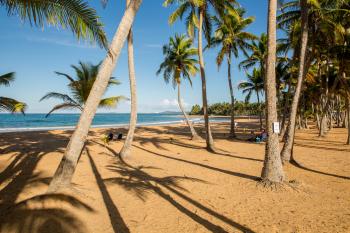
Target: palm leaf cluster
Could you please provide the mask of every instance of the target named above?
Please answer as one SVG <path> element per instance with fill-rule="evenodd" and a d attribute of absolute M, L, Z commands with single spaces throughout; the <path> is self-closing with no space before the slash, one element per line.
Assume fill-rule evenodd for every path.
<path fill-rule="evenodd" d="M 171 82 L 175 88 L 176 86 L 181 84 L 181 79 L 187 80 L 192 86 L 191 76 L 194 76 L 198 71 L 196 64 L 198 64 L 197 60 L 193 58 L 197 53 L 197 49 L 192 46 L 192 40 L 188 38 L 184 35 L 175 35 L 175 37 L 171 37 L 168 45 L 163 45 L 163 54 L 165 57 L 164 62 L 162 62 L 158 71 L 157 70 L 157 75 L 163 72 L 163 77 L 166 83 Z"/>
<path fill-rule="evenodd" d="M 103 30 L 103 26 L 95 10 L 89 7 L 87 3 L 81 0 L 0 0 L 0 7 L 4 7 L 9 15 L 17 15 L 24 21 L 28 20 L 30 24 L 35 26 L 44 27 L 45 23 L 56 26 L 60 26 L 63 28 L 70 28 L 76 37 L 88 39 L 91 41 L 95 41 L 102 47 L 107 48 L 108 46 L 105 34 Z"/>
<path fill-rule="evenodd" d="M 24 113 L 27 107 L 28 106 L 24 103 L 11 98 L 5 97 L 0 96 L 0 112 L 4 111 L 13 113 L 18 112 Z M 11 82 L 13 82 L 15 79 L 15 74 L 14 72 L 10 72 L 0 76 L 0 86 L 9 86 Z"/>
<path fill-rule="evenodd" d="M 53 112 L 59 110 L 66 109 L 77 109 L 82 111 L 87 100 L 94 83 L 96 79 L 100 64 L 95 65 L 88 63 L 79 62 L 79 66 L 72 65 L 71 67 L 74 69 L 76 77 L 74 78 L 67 74 L 59 72 L 55 72 L 57 75 L 65 77 L 69 81 L 68 88 L 72 96 L 56 92 L 50 92 L 41 98 L 40 101 L 52 98 L 54 98 L 62 101 L 63 102 L 53 107 L 46 116 L 47 117 Z M 100 101 L 99 107 L 105 107 L 109 108 L 114 107 L 122 100 L 127 99 L 123 96 L 116 96 L 105 98 Z M 107 87 L 114 85 L 119 85 L 120 83 L 115 77 L 111 77 Z"/>

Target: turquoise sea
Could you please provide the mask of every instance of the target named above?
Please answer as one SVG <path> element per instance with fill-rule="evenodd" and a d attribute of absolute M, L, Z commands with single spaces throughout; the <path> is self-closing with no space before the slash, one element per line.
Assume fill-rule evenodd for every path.
<path fill-rule="evenodd" d="M 61 129 L 72 129 L 78 122 L 80 114 L 53 114 L 46 118 L 45 117 L 46 114 L 34 113 L 24 115 L 18 114 L 0 114 L 0 132 L 27 131 Z M 138 125 L 152 125 L 173 124 L 183 122 L 183 117 L 178 114 L 150 113 L 138 113 Z M 93 121 L 92 127 L 101 127 L 99 128 L 122 126 L 128 125 L 130 114 L 126 113 L 97 113 Z M 190 120 L 197 122 L 203 121 L 201 118 L 193 118 Z M 223 121 L 223 118 L 211 118 L 211 121 Z"/>

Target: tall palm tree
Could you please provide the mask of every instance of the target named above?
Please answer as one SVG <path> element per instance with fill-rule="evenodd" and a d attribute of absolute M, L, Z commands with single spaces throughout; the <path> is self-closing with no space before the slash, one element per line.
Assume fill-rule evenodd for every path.
<path fill-rule="evenodd" d="M 268 32 L 266 65 L 265 86 L 266 103 L 267 113 L 267 125 L 266 125 L 268 136 L 266 146 L 264 164 L 261 175 L 263 182 L 270 183 L 280 183 L 284 181 L 284 173 L 280 155 L 279 152 L 279 142 L 278 133 L 274 129 L 273 125 L 277 121 L 276 86 L 276 74 L 275 70 L 276 64 L 276 20 L 277 4 L 277 0 L 269 0 L 268 13 Z"/>
<path fill-rule="evenodd" d="M 192 47 L 192 39 L 187 38 L 183 35 L 175 35 L 175 38 L 171 37 L 169 44 L 163 47 L 163 53 L 165 57 L 164 62 L 162 62 L 158 71 L 157 70 L 157 75 L 163 72 L 163 77 L 166 83 L 172 82 L 174 88 L 177 87 L 178 91 L 178 101 L 179 107 L 183 114 L 186 122 L 190 129 L 192 135 L 192 139 L 198 139 L 199 137 L 194 129 L 192 124 L 189 120 L 187 115 L 182 105 L 180 90 L 181 83 L 182 79 L 187 80 L 192 86 L 191 76 L 195 75 L 198 71 L 196 64 L 199 62 L 191 57 L 199 53 L 196 48 Z"/>
<path fill-rule="evenodd" d="M 43 28 L 46 22 L 50 25 L 58 25 L 64 28 L 69 27 L 77 38 L 86 38 L 97 42 L 102 47 L 107 48 L 108 46 L 106 37 L 101 23 L 94 9 L 89 7 L 87 3 L 81 0 L 0 0 L 0 7 L 4 7 L 9 16 L 18 15 L 23 21 L 28 20 L 30 24 Z"/>
<path fill-rule="evenodd" d="M 21 112 L 23 115 L 27 105 L 24 103 L 11 98 L 5 97 L 0 96 L 0 112 L 4 111 L 13 113 L 16 112 Z M 15 79 L 15 74 L 14 72 L 10 72 L 0 76 L 0 87 L 1 85 L 5 86 L 9 86 L 11 82 L 13 82 Z"/>
<path fill-rule="evenodd" d="M 63 158 L 60 163 L 48 188 L 48 192 L 56 192 L 61 189 L 68 186 L 70 184 L 81 153 L 86 140 L 87 135 L 98 106 L 103 95 L 108 85 L 110 78 L 115 67 L 125 41 L 128 35 L 137 12 L 143 0 L 132 0 L 128 6 L 119 24 L 118 28 L 110 45 L 109 50 L 104 60 L 101 65 L 95 81 L 86 102 L 78 123 L 68 145 Z"/>
<path fill-rule="evenodd" d="M 235 113 L 234 111 L 235 107 L 234 105 L 235 101 L 231 77 L 231 71 L 232 55 L 237 59 L 239 55 L 239 51 L 241 51 L 247 56 L 248 56 L 246 51 L 249 46 L 248 40 L 257 39 L 254 35 L 245 31 L 247 26 L 248 26 L 254 21 L 254 17 L 242 18 L 245 12 L 243 8 L 238 8 L 234 14 L 230 11 L 224 11 L 224 13 L 213 17 L 213 20 L 217 27 L 214 38 L 210 43 L 212 47 L 217 46 L 221 47 L 217 56 L 216 61 L 219 69 L 225 57 L 227 58 L 228 72 L 228 79 L 231 101 L 231 117 L 230 138 L 236 138 L 235 129 Z M 236 17 L 238 12 L 239 17 Z"/>
<path fill-rule="evenodd" d="M 215 147 L 213 139 L 209 122 L 208 108 L 206 79 L 203 52 L 203 41 L 202 37 L 204 32 L 205 37 L 208 43 L 210 43 L 210 41 L 212 26 L 210 13 L 210 5 L 216 13 L 221 12 L 225 9 L 225 6 L 228 7 L 228 3 L 236 2 L 233 0 L 190 0 L 186 1 L 178 0 L 164 0 L 166 1 L 162 4 L 166 7 L 172 4 L 178 3 L 178 8 L 170 15 L 169 19 L 169 23 L 172 24 L 178 19 L 182 19 L 184 14 L 187 13 L 186 24 L 188 35 L 192 38 L 198 29 L 198 53 L 202 86 L 202 91 L 203 111 L 205 124 L 206 134 L 206 143 L 208 151 L 215 151 Z"/>
<path fill-rule="evenodd" d="M 46 116 L 47 117 L 53 112 L 58 110 L 69 109 L 77 109 L 82 111 L 90 93 L 92 87 L 96 79 L 99 68 L 100 65 L 93 65 L 89 63 L 85 63 L 79 62 L 79 66 L 72 65 L 71 67 L 75 70 L 76 78 L 74 78 L 67 74 L 59 72 L 55 72 L 56 74 L 67 78 L 69 82 L 68 87 L 71 93 L 72 97 L 66 94 L 59 93 L 55 92 L 50 92 L 41 98 L 40 101 L 52 98 L 55 98 L 63 101 L 63 102 L 53 107 Z M 123 96 L 115 96 L 102 99 L 99 104 L 99 107 L 116 107 L 117 103 L 126 98 Z M 112 85 L 118 85 L 121 83 L 113 77 L 111 77 L 108 83 L 108 87 Z"/>
<path fill-rule="evenodd" d="M 247 73 L 247 77 L 248 81 L 242 82 L 238 85 L 239 90 L 240 88 L 244 94 L 247 93 L 246 97 L 245 99 L 248 103 L 254 91 L 256 93 L 259 109 L 259 116 L 260 126 L 260 130 L 262 130 L 262 113 L 260 99 L 259 93 L 263 92 L 264 88 L 264 82 L 263 80 L 261 68 L 254 68 L 252 72 L 252 74 Z"/>
<path fill-rule="evenodd" d="M 300 0 L 301 16 L 301 31 L 302 29 L 301 38 L 301 43 L 299 55 L 299 66 L 297 83 L 293 98 L 291 107 L 289 124 L 287 130 L 287 134 L 285 138 L 285 142 L 281 153 L 281 157 L 283 161 L 287 161 L 289 162 L 291 158 L 291 154 L 294 141 L 295 125 L 298 106 L 303 81 L 306 74 L 306 67 L 305 67 L 308 39 L 308 29 L 309 31 L 308 22 L 308 5 L 307 0 Z"/>
<path fill-rule="evenodd" d="M 128 134 L 127 135 L 123 146 L 120 152 L 120 156 L 123 157 L 127 157 L 130 153 L 137 121 L 137 100 L 136 79 L 135 70 L 134 59 L 133 38 L 133 37 L 132 27 L 129 32 L 127 40 L 128 40 L 128 54 L 129 76 L 130 91 L 131 97 L 131 107 L 130 118 Z M 126 6 L 130 5 L 130 0 L 126 0 Z"/>

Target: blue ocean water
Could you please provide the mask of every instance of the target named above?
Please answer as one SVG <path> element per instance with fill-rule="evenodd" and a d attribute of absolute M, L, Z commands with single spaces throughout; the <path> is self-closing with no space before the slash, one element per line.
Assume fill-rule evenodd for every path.
<path fill-rule="evenodd" d="M 72 129 L 78 122 L 80 114 L 53 114 L 46 118 L 45 117 L 46 114 L 30 113 L 25 115 L 17 114 L 0 114 L 0 132 L 23 131 L 41 130 L 58 129 Z M 178 123 L 183 121 L 182 115 L 178 114 L 152 113 L 138 113 L 138 125 L 156 125 Z M 130 116 L 128 113 L 97 113 L 93 121 L 92 127 L 108 127 L 128 125 Z M 223 121 L 223 118 L 212 118 L 211 121 Z M 200 122 L 202 118 L 192 118 L 191 121 Z"/>

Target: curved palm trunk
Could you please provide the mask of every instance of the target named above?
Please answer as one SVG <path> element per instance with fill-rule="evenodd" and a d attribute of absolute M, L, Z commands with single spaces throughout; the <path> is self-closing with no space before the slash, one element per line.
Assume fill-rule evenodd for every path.
<path fill-rule="evenodd" d="M 199 138 L 199 137 L 194 128 L 192 124 L 189 120 L 187 115 L 184 109 L 183 108 L 181 99 L 180 88 L 180 84 L 177 85 L 178 89 L 178 103 L 179 107 L 183 114 L 185 119 L 186 123 L 190 129 L 193 141 L 194 140 L 200 139 Z"/>
<path fill-rule="evenodd" d="M 279 152 L 279 141 L 278 134 L 273 131 L 273 123 L 277 121 L 276 89 L 276 75 L 275 71 L 276 55 L 276 22 L 277 0 L 269 0 L 268 19 L 268 49 L 266 63 L 267 61 L 266 70 L 266 97 L 267 119 L 267 124 L 266 126 L 268 135 L 265 154 L 264 164 L 261 175 L 263 181 L 271 183 L 280 183 L 284 181 L 284 173 L 282 164 Z"/>
<path fill-rule="evenodd" d="M 199 9 L 199 18 L 198 39 L 198 52 L 200 68 L 201 77 L 202 85 L 202 92 L 203 110 L 205 125 L 206 135 L 206 139 L 207 149 L 210 151 L 215 151 L 215 147 L 213 138 L 212 137 L 210 125 L 209 121 L 208 110 L 207 96 L 206 85 L 205 68 L 203 55 L 202 40 L 202 35 L 203 15 L 203 8 Z"/>
<path fill-rule="evenodd" d="M 262 113 L 260 103 L 260 99 L 258 91 L 256 90 L 257 99 L 259 108 L 259 118 L 260 126 L 260 130 L 262 130 L 263 126 L 262 117 Z"/>
<path fill-rule="evenodd" d="M 88 98 L 75 130 L 66 149 L 65 153 L 60 163 L 48 188 L 48 192 L 55 192 L 69 185 L 73 176 L 77 164 L 79 159 L 79 156 L 82 150 L 88 134 L 89 129 L 96 112 L 99 103 L 105 91 L 120 54 L 122 48 L 129 32 L 135 16 L 143 0 L 133 0 L 126 10 L 113 39 L 106 57 L 103 62 L 99 71 Z"/>
<path fill-rule="evenodd" d="M 235 102 L 233 88 L 231 77 L 231 53 L 229 53 L 228 58 L 228 80 L 230 92 L 231 102 L 231 119 L 230 134 L 230 138 L 236 138 L 235 129 Z"/>
<path fill-rule="evenodd" d="M 129 32 L 127 40 L 128 40 L 128 54 L 129 76 L 130 87 L 131 99 L 131 109 L 129 127 L 128 133 L 125 140 L 124 144 L 120 152 L 120 156 L 122 157 L 126 157 L 130 154 L 135 130 L 137 121 L 137 100 L 136 79 L 134 61 L 133 37 L 132 29 L 132 27 Z M 128 6 L 130 4 L 130 0 L 126 0 Z"/>
<path fill-rule="evenodd" d="M 305 73 L 306 55 L 308 40 L 308 11 L 307 0 L 301 0 L 301 14 L 302 32 L 300 52 L 299 63 L 299 68 L 297 84 L 292 103 L 288 130 L 287 133 L 281 155 L 283 161 L 290 161 L 291 155 L 294 139 L 296 117 L 298 108 L 299 98 L 300 100 L 301 89 Z"/>

